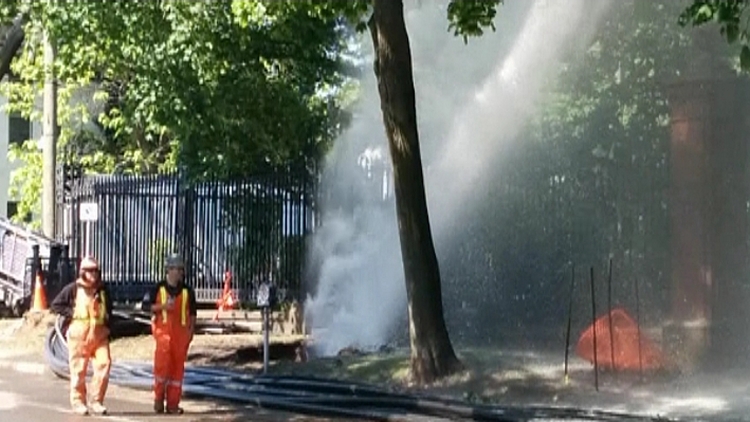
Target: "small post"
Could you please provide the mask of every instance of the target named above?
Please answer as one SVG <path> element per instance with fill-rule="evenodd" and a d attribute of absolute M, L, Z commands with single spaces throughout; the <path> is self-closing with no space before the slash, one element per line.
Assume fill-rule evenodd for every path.
<path fill-rule="evenodd" d="M 85 226 L 86 236 L 86 240 L 85 255 L 88 256 L 92 256 L 92 237 L 93 239 L 92 232 L 92 226 L 91 221 L 86 221 Z"/>
<path fill-rule="evenodd" d="M 564 366 L 564 380 L 566 384 L 569 382 L 568 361 L 569 357 L 570 338 L 571 330 L 572 312 L 573 302 L 573 298 L 575 282 L 575 265 L 573 262 L 571 272 L 571 279 L 569 301 L 566 335 L 565 353 Z"/>
<path fill-rule="evenodd" d="M 612 316 L 612 270 L 613 262 L 611 257 L 609 263 L 608 286 L 608 317 L 610 348 L 610 350 L 612 369 L 614 372 L 616 370 L 615 359 L 615 353 L 614 336 Z"/>
<path fill-rule="evenodd" d="M 263 373 L 267 375 L 269 363 L 269 319 L 270 307 L 264 307 L 262 313 L 263 311 L 263 332 L 264 330 L 263 339 Z"/>
<path fill-rule="evenodd" d="M 591 291 L 592 313 L 593 344 L 594 363 L 595 375 L 595 387 L 596 391 L 599 391 L 598 368 L 597 335 L 596 322 L 596 313 L 595 294 L 594 273 L 594 269 L 593 265 L 590 269 L 590 285 Z"/>
<path fill-rule="evenodd" d="M 275 303 L 275 289 L 269 283 L 263 283 L 259 286 L 257 298 L 257 305 L 261 308 L 263 329 L 263 373 L 267 374 L 268 370 L 270 350 L 269 352 L 270 342 L 269 336 L 270 328 L 270 316 L 271 310 Z"/>
<path fill-rule="evenodd" d="M 637 337 L 638 345 L 639 367 L 639 374 L 642 379 L 643 373 L 642 348 L 641 336 L 641 332 L 640 323 L 641 325 L 640 316 L 640 308 L 639 289 L 639 285 L 637 277 L 635 280 L 635 287 L 636 309 Z"/>

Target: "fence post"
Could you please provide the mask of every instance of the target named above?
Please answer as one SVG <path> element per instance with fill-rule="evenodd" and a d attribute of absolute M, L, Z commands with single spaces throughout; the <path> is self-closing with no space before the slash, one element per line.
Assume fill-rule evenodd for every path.
<path fill-rule="evenodd" d="M 183 258 L 186 268 L 192 271 L 186 271 L 186 277 L 191 278 L 195 276 L 195 272 L 193 254 L 195 247 L 194 242 L 193 227 L 195 222 L 194 215 L 195 198 L 193 185 L 185 171 L 182 169 L 175 174 L 174 179 L 176 194 L 177 215 L 176 222 L 176 246 Z M 192 282 L 195 280 L 188 280 Z"/>

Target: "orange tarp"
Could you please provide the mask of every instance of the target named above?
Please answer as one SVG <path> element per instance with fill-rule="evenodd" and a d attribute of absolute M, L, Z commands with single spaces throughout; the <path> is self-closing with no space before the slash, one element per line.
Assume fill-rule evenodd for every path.
<path fill-rule="evenodd" d="M 594 364 L 594 327 L 596 327 L 596 333 L 597 353 L 596 357 L 599 367 L 605 369 L 613 369 L 617 371 L 638 371 L 641 367 L 645 370 L 651 370 L 664 369 L 666 362 L 664 356 L 660 349 L 640 331 L 640 353 L 639 349 L 639 332 L 637 324 L 627 313 L 623 308 L 612 309 L 611 314 L 603 316 L 598 319 L 582 333 L 576 347 L 577 355 Z M 614 345 L 614 363 L 612 359 L 612 341 Z M 610 315 L 611 317 L 612 336 L 610 336 Z"/>

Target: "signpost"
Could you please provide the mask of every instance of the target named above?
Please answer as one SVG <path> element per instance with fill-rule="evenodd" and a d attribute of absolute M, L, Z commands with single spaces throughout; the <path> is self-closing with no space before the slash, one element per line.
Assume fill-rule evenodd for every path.
<path fill-rule="evenodd" d="M 277 302 L 275 286 L 267 282 L 259 284 L 257 295 L 257 304 L 261 309 L 263 320 L 263 374 L 267 374 L 270 356 L 270 344 L 269 333 L 271 328 L 270 325 L 270 320 L 272 307 L 276 305 Z"/>
<path fill-rule="evenodd" d="M 79 220 L 85 223 L 85 244 L 83 249 L 86 256 L 90 256 L 92 253 L 92 241 L 93 237 L 92 228 L 93 230 L 92 223 L 98 221 L 99 217 L 99 210 L 98 203 L 94 202 L 86 202 L 80 204 L 79 211 Z"/>

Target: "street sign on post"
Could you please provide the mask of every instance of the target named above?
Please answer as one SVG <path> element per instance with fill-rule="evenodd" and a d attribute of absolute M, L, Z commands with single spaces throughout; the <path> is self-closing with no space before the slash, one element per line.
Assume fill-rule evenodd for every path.
<path fill-rule="evenodd" d="M 92 252 L 92 241 L 93 237 L 92 228 L 93 230 L 92 223 L 98 221 L 99 215 L 99 210 L 98 203 L 94 202 L 86 202 L 80 204 L 79 211 L 79 220 L 85 223 L 85 229 L 86 235 L 85 240 L 84 251 L 86 255 L 91 256 Z"/>
<path fill-rule="evenodd" d="M 98 220 L 99 216 L 99 210 L 98 203 L 92 202 L 86 202 L 80 204 L 79 213 L 79 217 L 80 221 L 87 222 L 93 222 Z"/>

